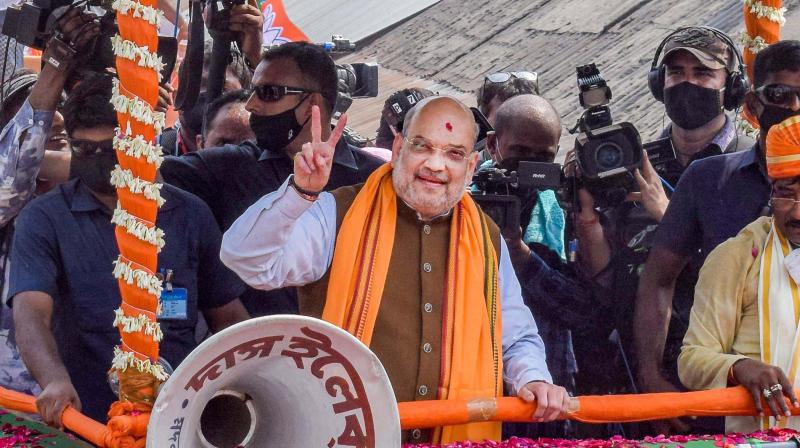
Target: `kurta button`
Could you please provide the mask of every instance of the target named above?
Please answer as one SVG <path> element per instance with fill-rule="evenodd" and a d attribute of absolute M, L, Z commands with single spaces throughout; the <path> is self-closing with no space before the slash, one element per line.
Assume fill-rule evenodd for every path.
<path fill-rule="evenodd" d="M 431 264 L 426 262 L 426 263 L 423 264 L 423 269 L 426 273 L 430 273 L 432 270 L 432 266 Z"/>
<path fill-rule="evenodd" d="M 423 231 L 426 235 L 430 235 L 431 233 L 431 226 L 427 224 L 426 223 L 423 227 Z"/>
<path fill-rule="evenodd" d="M 415 439 L 420 439 L 421 435 L 421 430 L 419 429 L 414 429 L 411 434 L 412 438 Z"/>
<path fill-rule="evenodd" d="M 433 307 L 431 303 L 425 303 L 424 306 L 424 311 L 428 313 L 432 312 L 432 309 Z"/>
<path fill-rule="evenodd" d="M 428 392 L 428 389 L 426 385 L 421 385 L 418 390 L 419 395 L 422 396 L 426 396 Z"/>
<path fill-rule="evenodd" d="M 430 343 L 425 343 L 423 346 L 423 351 L 426 353 L 431 353 L 432 349 L 432 347 Z"/>

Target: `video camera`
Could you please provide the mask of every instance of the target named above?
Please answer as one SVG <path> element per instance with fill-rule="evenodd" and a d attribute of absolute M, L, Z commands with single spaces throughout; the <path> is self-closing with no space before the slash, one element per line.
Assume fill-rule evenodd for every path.
<path fill-rule="evenodd" d="M 647 153 L 650 161 L 655 167 L 675 158 L 674 148 L 669 138 L 660 139 L 643 145 L 639 133 L 630 122 L 614 123 L 609 105 L 613 94 L 594 63 L 577 67 L 580 105 L 585 109 L 572 133 L 581 130 L 575 141 L 575 151 L 581 177 L 565 176 L 560 165 L 553 163 L 527 161 L 523 159 L 503 161 L 503 167 L 480 170 L 473 177 L 473 198 L 495 221 L 504 233 L 507 229 L 513 233 L 518 232 L 523 204 L 539 190 L 555 189 L 562 204 L 569 209 L 577 205 L 577 190 L 584 187 L 592 194 L 598 207 L 605 208 L 617 206 L 623 202 L 628 193 L 635 190 L 636 184 L 632 172 L 641 167 L 643 148 Z"/>
<path fill-rule="evenodd" d="M 477 171 L 472 178 L 474 189 L 471 193 L 472 197 L 485 213 L 491 217 L 501 230 L 501 234 L 508 235 L 513 234 L 519 231 L 521 214 L 523 205 L 522 196 L 532 197 L 538 191 L 549 189 L 558 190 L 562 184 L 562 175 L 561 166 L 555 163 L 539 162 L 511 159 L 503 163 L 509 168 L 502 168 L 494 167 Z"/>
<path fill-rule="evenodd" d="M 585 187 L 593 196 L 598 206 L 602 208 L 616 206 L 623 201 L 629 192 L 634 191 L 636 184 L 632 173 L 641 166 L 643 150 L 646 150 L 651 163 L 655 166 L 675 159 L 675 152 L 670 139 L 666 138 L 642 145 L 639 133 L 631 123 L 625 122 L 614 124 L 609 104 L 612 97 L 611 90 L 594 63 L 576 67 L 580 104 L 585 110 L 579 119 L 575 129 L 580 129 L 575 144 L 575 152 L 581 176 L 574 188 Z"/>
<path fill-rule="evenodd" d="M 119 32 L 116 22 L 116 16 L 112 11 L 111 2 L 107 0 L 81 0 L 73 2 L 72 0 L 27 0 L 22 3 L 11 5 L 7 8 L 1 32 L 22 44 L 35 49 L 44 50 L 51 37 L 57 33 L 57 21 L 68 11 L 73 8 L 101 7 L 107 12 L 100 17 L 100 35 L 80 54 L 80 70 L 85 71 L 105 72 L 107 68 L 114 67 L 115 59 L 110 38 Z M 177 50 L 177 40 L 169 37 L 159 37 L 158 53 L 165 65 L 161 77 L 168 77 L 174 67 Z M 66 59 L 76 56 L 73 49 L 64 43 L 57 46 L 54 58 Z M 48 62 L 58 67 L 62 61 L 54 59 Z"/>

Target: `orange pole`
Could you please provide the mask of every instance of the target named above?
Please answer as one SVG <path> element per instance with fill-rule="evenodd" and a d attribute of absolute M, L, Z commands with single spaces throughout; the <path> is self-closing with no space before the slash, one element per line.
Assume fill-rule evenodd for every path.
<path fill-rule="evenodd" d="M 569 419 L 589 423 L 630 422 L 664 419 L 686 416 L 744 416 L 757 414 L 750 393 L 742 387 L 704 391 L 629 395 L 586 396 L 574 398 L 569 412 L 562 415 L 560 419 Z M 507 421 L 524 422 L 531 421 L 536 407 L 535 403 L 527 403 L 515 396 L 496 399 L 460 400 L 440 400 L 409 402 L 402 402 L 398 404 L 402 429 L 427 428 L 485 421 Z M 787 403 L 793 415 L 800 415 L 800 408 L 793 408 Z M 768 406 L 764 405 L 765 412 L 769 413 Z"/>
<path fill-rule="evenodd" d="M 79 435 L 97 447 L 105 448 L 109 448 L 113 447 L 111 434 L 106 426 L 88 417 L 71 407 L 67 407 L 62 414 L 62 422 L 67 429 Z M 10 390 L 0 387 L 0 407 L 27 413 L 34 414 L 38 414 L 35 397 L 22 393 Z"/>

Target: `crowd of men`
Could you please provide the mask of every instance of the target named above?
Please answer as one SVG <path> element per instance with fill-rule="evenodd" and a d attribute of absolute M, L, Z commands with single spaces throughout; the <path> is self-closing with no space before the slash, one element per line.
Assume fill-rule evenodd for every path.
<path fill-rule="evenodd" d="M 237 5 L 232 12 L 239 44 L 227 73 L 223 95 L 182 111 L 175 125 L 159 137 L 166 156 L 159 169 L 165 203 L 156 217 L 167 244 L 158 256 L 159 271 L 184 303 L 159 317 L 164 331 L 160 361 L 174 368 L 208 335 L 254 316 L 295 313 L 326 319 L 358 336 L 381 359 L 399 401 L 515 395 L 539 405 L 530 424 L 477 424 L 403 432 L 407 442 L 496 439 L 514 435 L 571 437 L 748 431 L 762 427 L 757 418 L 672 420 L 633 425 L 581 426 L 555 419 L 568 409 L 569 395 L 682 391 L 744 385 L 761 411 L 765 405 L 780 416 L 795 399 L 800 262 L 800 44 L 787 39 L 759 52 L 749 81 L 740 54 L 729 37 L 716 29 L 696 25 L 669 34 L 654 53 L 653 70 L 640 85 L 662 103 L 669 123 L 660 133 L 674 148 L 676 159 L 654 166 L 645 155 L 631 176 L 636 188 L 623 201 L 605 205 L 591 188 L 578 188 L 570 207 L 556 189 L 521 187 L 510 190 L 519 199 L 519 227 L 500 228 L 477 206 L 470 193 L 474 173 L 497 168 L 511 172 L 527 161 L 553 163 L 559 150 L 564 111 L 554 109 L 533 71 L 490 73 L 477 93 L 477 108 L 491 127 L 482 139 L 475 112 L 456 99 L 420 89 L 404 89 L 388 98 L 373 148 L 355 147 L 344 138 L 346 115 L 331 123 L 339 85 L 334 61 L 320 46 L 289 42 L 261 52 L 260 30 L 250 5 Z M 62 37 L 77 51 L 75 59 L 58 68 L 44 62 L 40 73 L 20 72 L 4 82 L 0 144 L 0 262 L 3 299 L 0 385 L 36 395 L 42 420 L 57 427 L 66 405 L 104 422 L 114 395 L 106 379 L 119 331 L 111 325 L 121 299 L 111 266 L 117 255 L 113 218 L 118 195 L 110 175 L 118 161 L 113 143 L 117 121 L 111 102 L 113 74 L 80 71 L 80 54 L 99 35 L 94 14 L 74 9 L 59 22 Z M 745 103 L 761 129 L 755 141 L 738 129 L 739 113 Z M 171 108 L 174 89 L 165 82 L 157 109 Z M 580 180 L 582 173 L 571 150 L 563 171 Z M 395 109 L 398 97 L 408 108 Z"/>

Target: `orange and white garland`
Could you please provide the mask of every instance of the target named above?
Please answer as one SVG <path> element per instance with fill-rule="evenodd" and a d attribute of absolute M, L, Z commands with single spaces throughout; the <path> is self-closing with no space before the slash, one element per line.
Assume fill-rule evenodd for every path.
<path fill-rule="evenodd" d="M 121 344 L 115 348 L 112 366 L 119 378 L 120 400 L 112 405 L 109 427 L 113 428 L 114 420 L 150 411 L 159 384 L 167 379 L 167 374 L 159 361 L 159 342 L 164 338 L 158 319 L 163 280 L 157 273 L 157 255 L 164 246 L 164 232 L 156 226 L 157 211 L 164 203 L 160 185 L 156 180 L 156 172 L 163 159 L 155 138 L 165 127 L 165 114 L 155 110 L 158 100 L 158 88 L 164 64 L 158 54 L 157 27 L 163 15 L 157 8 L 157 0 L 114 0 L 112 6 L 116 13 L 120 32 L 110 40 L 115 54 L 118 79 L 114 84 L 111 102 L 117 114 L 119 124 L 114 141 L 119 163 L 112 172 L 111 182 L 117 189 L 119 201 L 112 218 L 120 253 L 113 270 L 121 291 L 122 303 L 115 313 L 114 326 L 120 330 Z M 143 446 L 145 433 L 116 434 Z"/>
<path fill-rule="evenodd" d="M 786 21 L 785 16 L 786 8 L 782 6 L 782 0 L 744 0 L 743 11 L 746 30 L 741 33 L 740 39 L 744 46 L 743 55 L 749 78 L 753 80 L 753 64 L 757 53 L 780 39 L 780 30 Z M 742 129 L 749 134 L 755 134 L 758 127 L 758 122 L 753 113 L 744 106 L 743 115 L 746 120 L 742 122 Z"/>

